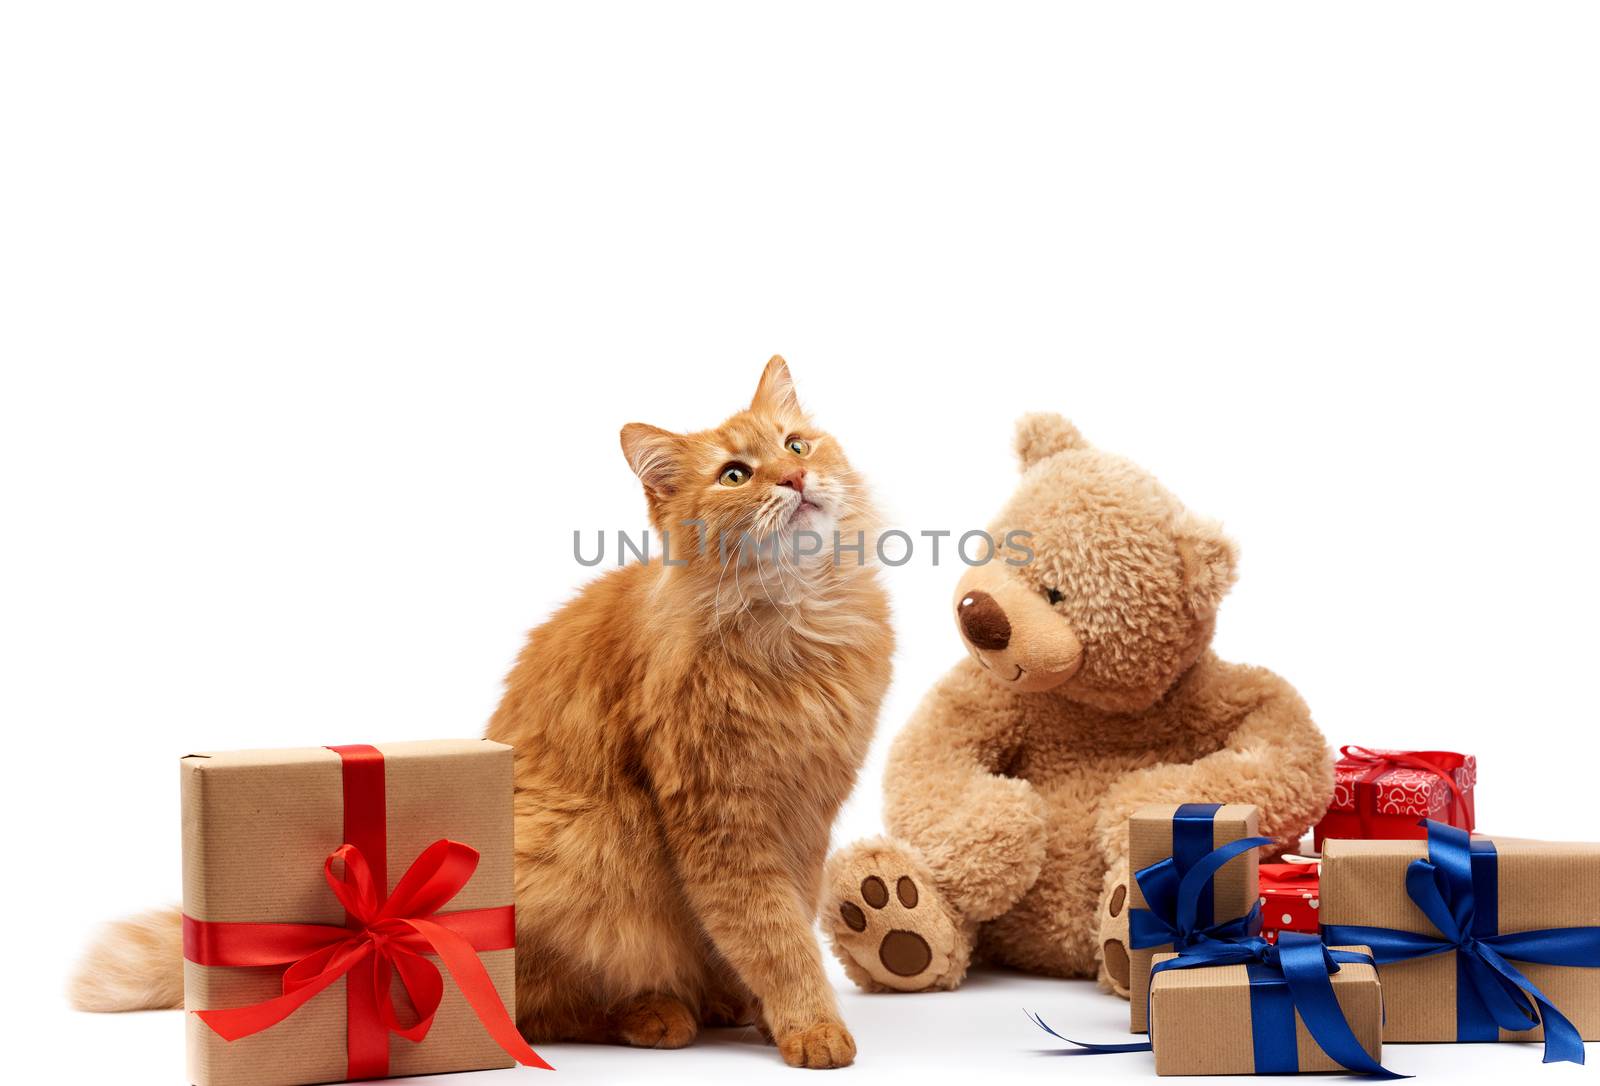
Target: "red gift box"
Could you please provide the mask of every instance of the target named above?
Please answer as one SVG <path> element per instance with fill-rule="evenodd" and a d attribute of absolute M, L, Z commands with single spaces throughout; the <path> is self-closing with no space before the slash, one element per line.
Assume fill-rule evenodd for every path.
<path fill-rule="evenodd" d="M 1401 751 L 1345 746 L 1335 767 L 1335 792 L 1329 811 L 1315 829 L 1314 842 L 1319 851 L 1325 839 L 1424 839 L 1427 835 L 1421 820 L 1430 819 L 1466 830 L 1475 829 L 1474 791 L 1476 780 L 1476 759 L 1470 755 L 1441 751 Z"/>
<path fill-rule="evenodd" d="M 1320 934 L 1320 869 L 1316 861 L 1304 860 L 1299 862 L 1263 863 L 1259 864 L 1260 902 L 1262 913 L 1262 934 L 1269 942 L 1276 943 L 1279 931 L 1289 930 L 1315 935 Z"/>

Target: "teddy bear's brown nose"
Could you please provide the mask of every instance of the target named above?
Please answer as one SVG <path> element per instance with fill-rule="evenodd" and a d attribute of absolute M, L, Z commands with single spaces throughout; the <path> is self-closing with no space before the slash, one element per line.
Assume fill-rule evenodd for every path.
<path fill-rule="evenodd" d="M 981 591 L 972 591 L 963 596 L 958 605 L 958 617 L 963 633 L 971 644 L 980 649 L 996 651 L 1007 647 L 1011 631 L 1008 619 L 999 604 L 988 594 Z"/>

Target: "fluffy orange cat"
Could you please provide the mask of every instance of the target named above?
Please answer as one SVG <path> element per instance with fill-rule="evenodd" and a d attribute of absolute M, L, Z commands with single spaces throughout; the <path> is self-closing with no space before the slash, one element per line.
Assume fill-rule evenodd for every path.
<path fill-rule="evenodd" d="M 813 927 L 830 827 L 863 761 L 889 676 L 892 641 L 886 600 L 872 567 L 848 550 L 835 559 L 834 532 L 849 545 L 874 529 L 861 482 L 834 439 L 817 429 L 800 408 L 786 364 L 773 357 L 749 407 L 713 430 L 681 435 L 636 423 L 622 428 L 622 450 L 643 484 L 653 525 L 672 534 L 672 563 L 627 565 L 596 580 L 529 637 L 486 734 L 516 747 L 518 1025 L 531 1041 L 578 1040 L 673 1048 L 691 1043 L 702 1026 L 758 1022 L 791 1065 L 821 1068 L 848 1065 L 856 1053 L 825 974 Z M 175 911 L 117 925 L 86 959 L 74 986 L 75 1003 L 101 1011 L 182 1004 L 178 917 Z M 804 531 L 827 542 L 818 556 L 803 555 L 815 542 L 793 546 Z"/>
<path fill-rule="evenodd" d="M 864 758 L 888 678 L 892 645 L 886 601 L 872 568 L 832 549 L 835 528 L 849 541 L 870 528 L 860 482 L 835 440 L 815 428 L 799 407 L 786 365 L 776 356 L 768 363 L 750 407 L 713 430 L 683 436 L 635 423 L 622 429 L 622 448 L 645 488 L 653 525 L 672 534 L 674 563 L 634 564 L 602 577 L 531 635 L 486 734 L 517 750 L 518 1021 L 531 1040 L 584 1039 L 673 1048 L 690 1043 L 700 1026 L 760 1020 L 790 1065 L 831 1068 L 850 1063 L 856 1048 L 838 1013 L 812 928 L 830 826 Z M 803 528 L 828 540 L 823 555 L 798 564 L 792 551 L 739 550 L 739 532 L 762 538 Z M 689 520 L 705 524 L 702 550 Z"/>

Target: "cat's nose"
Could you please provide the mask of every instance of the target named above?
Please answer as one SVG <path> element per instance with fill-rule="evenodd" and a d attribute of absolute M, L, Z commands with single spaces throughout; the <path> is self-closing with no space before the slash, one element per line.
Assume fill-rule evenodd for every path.
<path fill-rule="evenodd" d="M 781 478 L 777 483 L 778 486 L 792 489 L 799 493 L 803 494 L 805 489 L 805 469 L 798 469 Z"/>
<path fill-rule="evenodd" d="M 996 651 L 1007 648 L 1011 631 L 1008 620 L 1001 606 L 987 593 L 975 590 L 964 595 L 958 603 L 958 618 L 963 634 L 974 647 L 985 650 Z"/>

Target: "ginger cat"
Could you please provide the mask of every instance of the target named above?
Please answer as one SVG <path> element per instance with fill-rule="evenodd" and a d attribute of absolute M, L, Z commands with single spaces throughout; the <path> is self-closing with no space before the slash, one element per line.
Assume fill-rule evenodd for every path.
<path fill-rule="evenodd" d="M 838 446 L 801 412 L 785 362 L 771 359 L 749 407 L 713 430 L 681 436 L 637 423 L 622 428 L 622 449 L 645 489 L 653 525 L 671 534 L 673 566 L 636 563 L 602 576 L 530 635 L 486 735 L 515 746 L 519 1026 L 531 1041 L 582 1039 L 669 1048 L 689 1044 L 702 1026 L 760 1022 L 790 1065 L 823 1068 L 849 1064 L 856 1048 L 837 1011 L 813 929 L 830 826 L 863 761 L 889 677 L 892 642 L 886 599 L 872 568 L 847 551 L 835 562 L 834 530 L 849 544 L 872 526 L 861 483 Z M 815 558 L 739 545 L 739 532 L 791 542 L 802 528 L 827 541 Z M 686 521 L 705 524 L 703 549 Z"/>
<path fill-rule="evenodd" d="M 714 430 L 680 436 L 636 423 L 622 429 L 623 450 L 645 487 L 652 523 L 673 535 L 672 562 L 629 565 L 602 576 L 530 635 L 486 734 L 516 747 L 518 1025 L 531 1041 L 585 1040 L 660 1047 L 687 1046 L 702 1026 L 759 1022 L 791 1065 L 824 1068 L 851 1063 L 855 1044 L 839 1017 L 813 929 L 830 826 L 863 761 L 889 677 L 892 642 L 886 598 L 859 552 L 834 561 L 834 530 L 849 544 L 873 526 L 861 483 L 836 444 L 801 412 L 785 362 L 771 359 L 750 406 Z M 110 1011 L 183 1006 L 180 913 L 171 908 L 114 924 L 87 953 L 72 984 L 71 999 L 80 1009 Z M 827 541 L 820 556 L 744 545 L 739 532 L 792 545 L 802 530 Z M 680 521 L 703 521 L 704 554 Z"/>

